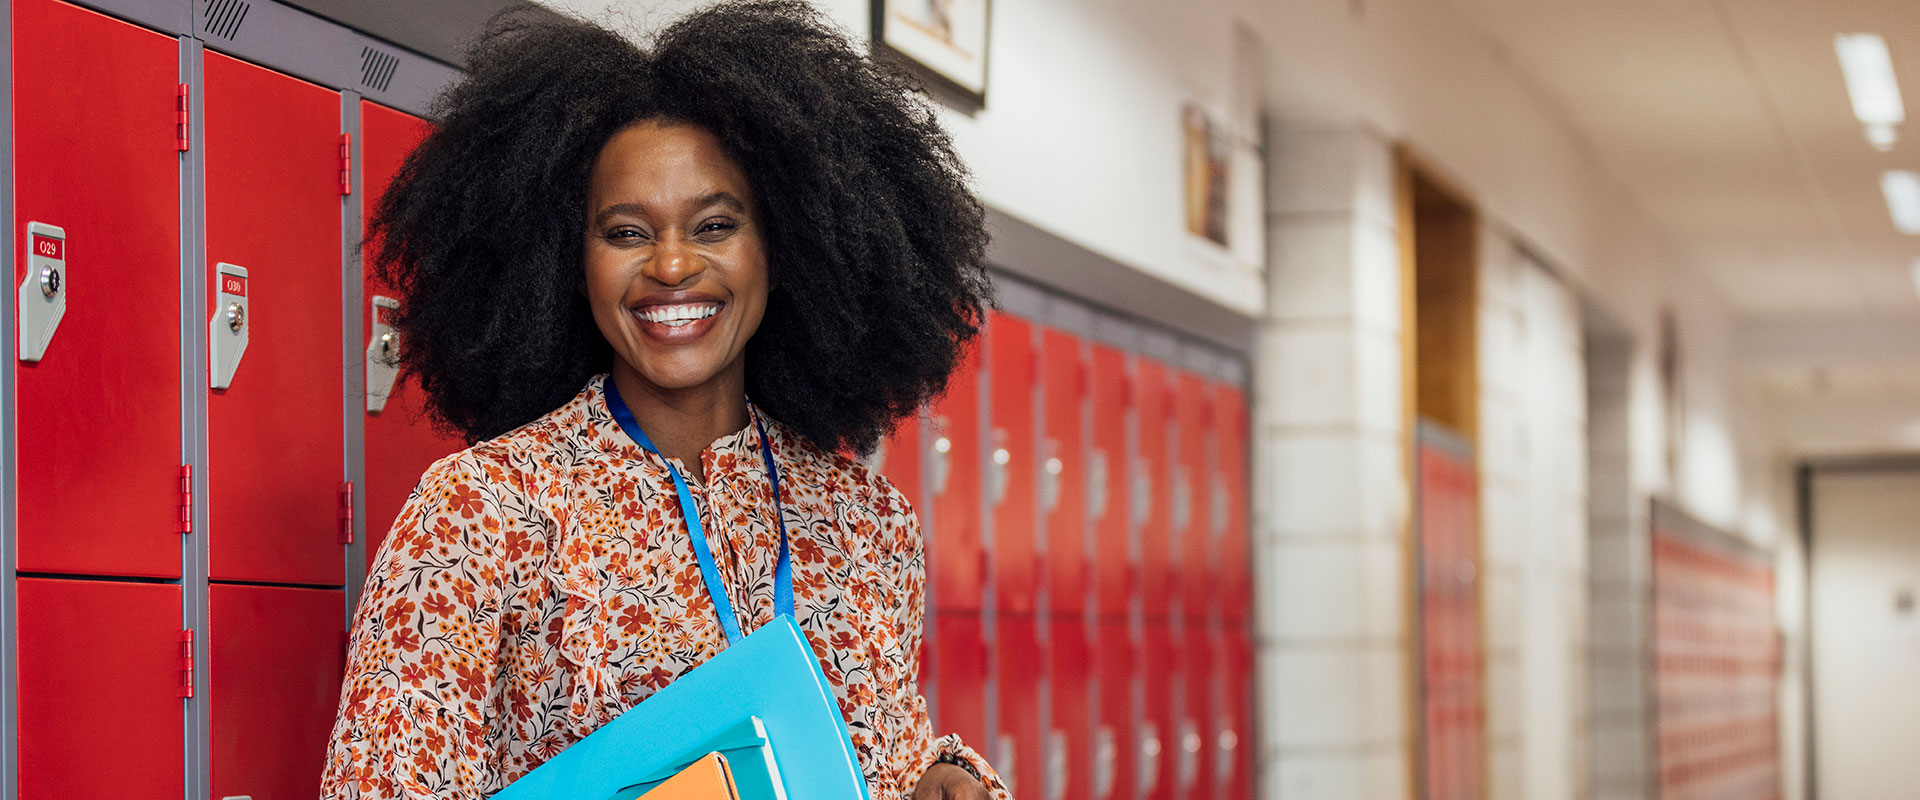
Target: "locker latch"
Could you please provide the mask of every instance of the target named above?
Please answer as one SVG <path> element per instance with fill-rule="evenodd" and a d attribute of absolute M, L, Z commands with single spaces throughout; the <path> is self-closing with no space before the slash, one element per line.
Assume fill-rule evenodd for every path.
<path fill-rule="evenodd" d="M 1062 474 L 1064 470 L 1064 463 L 1060 456 L 1060 445 L 1057 439 L 1047 438 L 1044 443 L 1046 457 L 1040 483 L 1040 504 L 1043 512 L 1050 513 L 1057 508 L 1062 490 Z"/>
<path fill-rule="evenodd" d="M 1010 479 L 1010 466 L 1012 459 L 1012 454 L 1006 443 L 1009 438 L 1005 430 L 996 428 L 993 432 L 995 448 L 992 454 L 988 477 L 988 501 L 990 506 L 998 507 L 1004 500 Z"/>
<path fill-rule="evenodd" d="M 399 306 L 398 300 L 390 296 L 376 295 L 371 298 L 371 316 L 370 337 L 365 356 L 366 382 L 366 410 L 371 413 L 382 413 L 396 382 L 398 373 L 399 333 L 393 326 L 393 317 Z"/>
<path fill-rule="evenodd" d="M 1216 783 L 1223 785 L 1233 777 L 1235 762 L 1235 750 L 1238 745 L 1238 738 L 1236 732 L 1230 729 L 1221 729 L 1218 734 L 1216 741 L 1215 760 L 1215 771 Z"/>
<path fill-rule="evenodd" d="M 1190 718 L 1182 720 L 1181 739 L 1181 747 L 1177 772 L 1179 785 L 1185 789 L 1191 789 L 1199 775 L 1199 754 L 1204 742 L 1197 724 Z"/>
<path fill-rule="evenodd" d="M 993 762 L 996 772 L 1002 780 L 1010 796 L 1017 792 L 1018 768 L 1016 761 L 1017 746 L 1015 738 L 1010 734 L 1002 732 L 994 740 L 994 753 L 990 760 Z"/>
<path fill-rule="evenodd" d="M 943 416 L 935 416 L 930 419 L 930 427 L 935 437 L 931 447 L 932 453 L 928 465 L 934 496 L 944 495 L 949 480 L 951 453 L 954 444 L 948 434 L 949 426 L 948 420 Z"/>
<path fill-rule="evenodd" d="M 215 302 L 208 329 L 210 385 L 213 389 L 228 389 L 248 345 L 248 270 L 240 266 L 222 262 L 217 265 Z"/>
<path fill-rule="evenodd" d="M 1056 727 L 1048 732 L 1046 762 L 1047 781 L 1046 800 L 1061 800 L 1066 795 L 1070 778 L 1069 763 L 1069 750 L 1065 732 Z"/>
<path fill-rule="evenodd" d="M 65 253 L 65 234 L 62 228 L 39 222 L 28 222 L 26 239 L 28 246 L 26 274 L 18 292 L 17 314 L 18 320 L 18 359 L 27 362 L 38 362 L 44 355 L 66 309 L 69 286 Z"/>
<path fill-rule="evenodd" d="M 194 661 L 193 647 L 194 633 L 192 629 L 182 629 L 180 637 L 179 661 L 180 693 L 180 698 L 192 698 L 194 694 L 194 685 L 193 681 Z"/>
<path fill-rule="evenodd" d="M 1101 725 L 1096 732 L 1094 773 L 1095 797 L 1104 798 L 1111 796 L 1116 778 L 1117 748 L 1116 736 L 1112 727 L 1107 725 Z"/>
<path fill-rule="evenodd" d="M 1157 725 L 1148 721 L 1140 731 L 1138 750 L 1139 759 L 1136 765 L 1136 795 L 1147 795 L 1158 781 L 1160 756 L 1163 748 Z"/>
<path fill-rule="evenodd" d="M 340 523 L 339 544 L 351 544 L 354 540 L 354 504 L 353 499 L 354 489 L 352 481 L 347 481 L 342 483 L 340 491 L 340 506 L 339 515 Z"/>
<path fill-rule="evenodd" d="M 1144 525 L 1152 513 L 1152 499 L 1153 483 L 1151 470 L 1145 459 L 1141 458 L 1135 461 L 1131 477 L 1131 499 L 1132 523 L 1137 526 Z"/>

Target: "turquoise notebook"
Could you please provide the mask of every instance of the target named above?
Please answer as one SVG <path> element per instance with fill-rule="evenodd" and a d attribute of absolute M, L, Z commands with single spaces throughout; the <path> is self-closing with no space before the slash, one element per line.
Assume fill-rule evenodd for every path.
<path fill-rule="evenodd" d="M 746 737 L 761 735 L 779 774 L 756 800 L 870 800 L 866 783 L 834 696 L 813 653 L 792 618 L 778 615 L 771 623 L 749 635 L 497 793 L 492 800 L 605 800 L 666 776 L 723 745 L 753 746 Z M 742 784 L 742 800 L 748 800 L 747 786 Z"/>

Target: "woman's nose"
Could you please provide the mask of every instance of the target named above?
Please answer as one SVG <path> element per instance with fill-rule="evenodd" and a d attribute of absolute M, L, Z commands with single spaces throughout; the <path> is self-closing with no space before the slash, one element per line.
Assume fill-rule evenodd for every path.
<path fill-rule="evenodd" d="M 648 275 L 665 286 L 678 286 L 688 281 L 704 271 L 705 262 L 683 237 L 671 236 L 658 239 L 654 255 L 649 264 Z"/>

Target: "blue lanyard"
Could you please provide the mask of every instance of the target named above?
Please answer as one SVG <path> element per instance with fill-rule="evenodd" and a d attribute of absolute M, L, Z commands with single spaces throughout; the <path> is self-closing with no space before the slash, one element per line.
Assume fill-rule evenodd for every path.
<path fill-rule="evenodd" d="M 666 464 L 678 495 L 680 505 L 708 592 L 729 644 L 737 643 L 743 637 L 736 616 L 705 536 L 698 509 L 683 476 L 642 431 L 618 392 L 612 377 L 603 380 L 608 408 L 621 429 L 641 447 L 661 458 Z M 767 467 L 781 540 L 775 575 L 775 614 L 793 617 L 795 612 L 788 539 L 780 497 L 779 478 L 763 420 L 758 413 L 752 413 L 759 437 L 764 462 Z"/>

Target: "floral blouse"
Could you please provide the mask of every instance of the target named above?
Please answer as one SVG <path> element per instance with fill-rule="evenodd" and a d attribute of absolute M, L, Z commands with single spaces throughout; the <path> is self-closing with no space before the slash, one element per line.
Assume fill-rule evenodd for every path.
<path fill-rule="evenodd" d="M 443 459 L 426 472 L 381 548 L 358 606 L 341 701 L 321 787 L 322 798 L 478 800 L 499 790 L 722 650 L 726 641 L 700 572 L 664 460 L 634 444 L 610 417 L 600 375 L 569 403 L 521 428 Z M 993 798 L 1007 800 L 1005 787 L 982 759 L 953 735 L 935 739 L 916 683 L 924 601 L 923 545 L 914 512 L 897 489 L 853 459 L 826 453 L 770 419 L 767 428 L 781 478 L 798 620 L 835 691 L 874 800 L 908 798 L 920 775 L 943 753 L 962 758 L 984 776 Z M 704 483 L 685 470 L 709 543 L 744 632 L 771 621 L 779 531 L 757 432 L 751 424 L 701 453 Z"/>

